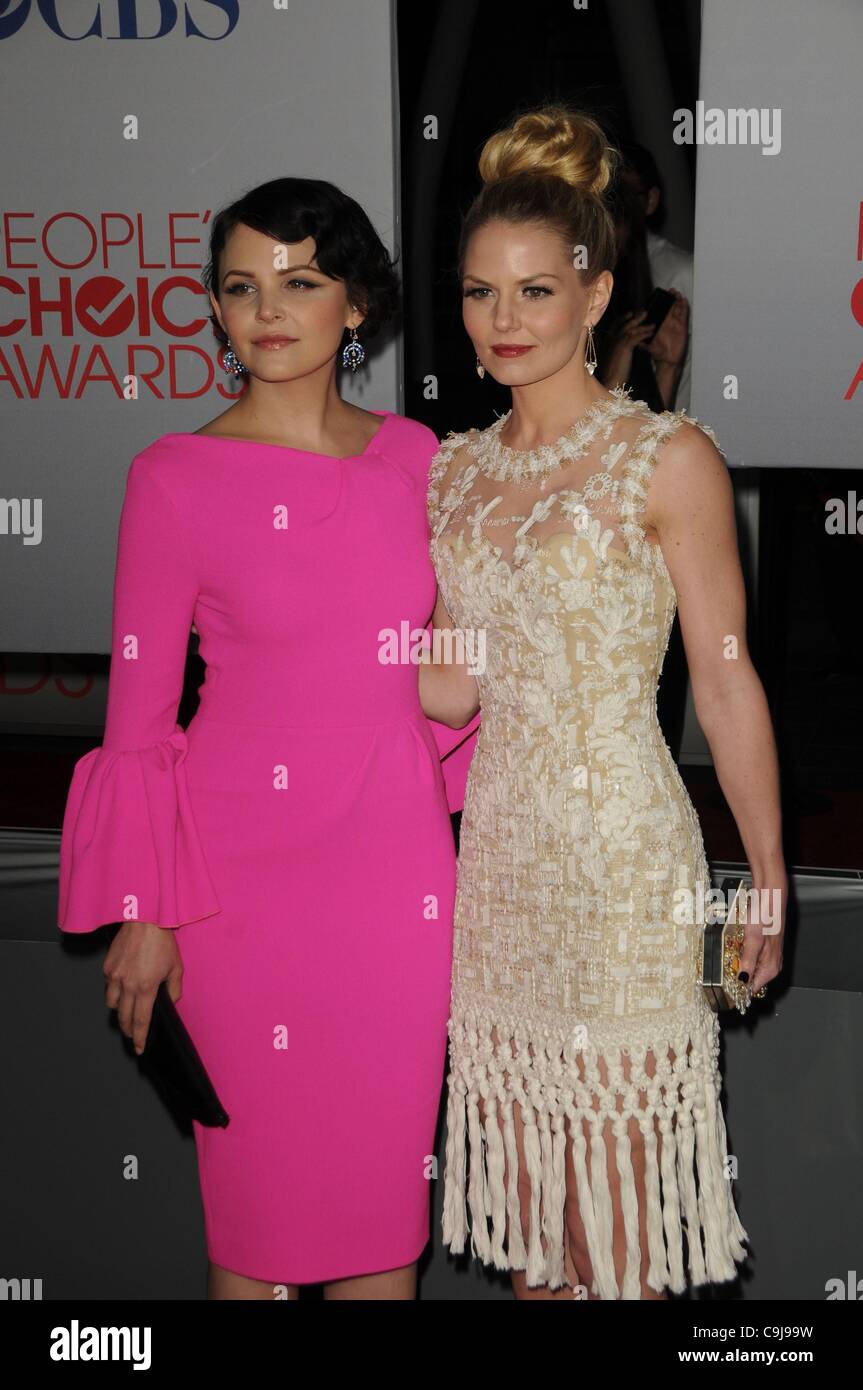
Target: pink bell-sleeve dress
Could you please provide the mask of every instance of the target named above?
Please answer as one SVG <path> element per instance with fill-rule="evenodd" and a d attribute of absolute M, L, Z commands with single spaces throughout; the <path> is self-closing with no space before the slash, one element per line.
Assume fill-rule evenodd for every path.
<path fill-rule="evenodd" d="M 427 472 L 439 441 L 425 425 L 383 410 L 383 424 L 362 455 L 341 459 L 270 445 L 187 434 L 165 434 L 133 459 L 121 517 L 115 581 L 111 669 L 104 742 L 77 761 L 68 795 L 61 844 L 58 926 L 79 933 L 128 919 L 174 929 L 184 970 L 179 1009 L 231 1119 L 225 1130 L 194 1125 L 209 1259 L 250 1278 L 282 1283 L 316 1282 L 392 1269 L 415 1261 L 428 1241 L 433 1144 L 445 1064 L 456 866 L 449 812 L 463 803 L 463 776 L 446 789 L 440 755 L 467 733 L 433 726 L 420 709 L 416 662 L 382 660 L 382 632 L 422 629 L 435 603 L 435 578 L 428 551 Z M 185 732 L 176 721 L 191 623 L 195 624 L 206 669 L 198 710 Z"/>

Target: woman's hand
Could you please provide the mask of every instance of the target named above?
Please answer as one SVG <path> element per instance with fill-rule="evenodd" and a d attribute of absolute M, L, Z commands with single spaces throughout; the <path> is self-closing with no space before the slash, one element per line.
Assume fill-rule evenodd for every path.
<path fill-rule="evenodd" d="M 632 366 L 632 358 L 635 347 L 645 343 L 655 331 L 654 324 L 644 324 L 646 309 L 625 315 L 615 338 L 604 372 L 603 383 L 608 389 L 626 384 L 630 378 Z"/>
<path fill-rule="evenodd" d="M 117 932 L 106 955 L 103 971 L 106 981 L 105 1005 L 117 1009 L 120 1028 L 132 1041 L 139 1056 L 144 1050 L 155 998 L 160 982 L 167 980 L 169 997 L 175 1002 L 180 998 L 183 967 L 174 931 L 155 924 L 127 922 Z"/>
<path fill-rule="evenodd" d="M 754 901 L 748 906 L 740 968 L 749 974 L 748 984 L 754 993 L 775 978 L 782 969 L 788 886 L 784 864 L 778 863 L 772 869 L 752 874 L 752 886 L 755 893 Z"/>
<path fill-rule="evenodd" d="M 650 340 L 645 346 L 653 359 L 655 367 L 666 366 L 681 366 L 685 356 L 689 333 L 689 304 L 685 297 L 678 291 L 672 288 L 669 292 L 674 296 L 675 301 Z"/>

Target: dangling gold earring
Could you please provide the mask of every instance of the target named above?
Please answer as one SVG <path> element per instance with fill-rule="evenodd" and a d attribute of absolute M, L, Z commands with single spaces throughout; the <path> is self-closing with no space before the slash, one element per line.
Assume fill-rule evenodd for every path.
<path fill-rule="evenodd" d="M 478 356 L 476 358 L 476 370 L 479 377 L 483 379 L 485 375 L 485 369 L 480 360 Z"/>
<path fill-rule="evenodd" d="M 587 337 L 585 359 L 585 366 L 587 371 L 591 376 L 595 373 L 597 365 L 597 360 L 594 341 L 592 324 L 587 324 Z"/>

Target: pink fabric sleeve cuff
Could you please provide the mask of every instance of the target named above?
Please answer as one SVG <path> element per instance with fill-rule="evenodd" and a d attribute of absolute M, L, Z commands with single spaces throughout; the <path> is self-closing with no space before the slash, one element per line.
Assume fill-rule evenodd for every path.
<path fill-rule="evenodd" d="M 93 749 L 76 762 L 67 798 L 60 849 L 58 927 L 65 932 L 79 933 L 127 920 L 177 927 L 221 912 L 197 832 L 185 777 L 187 740 L 180 725 L 163 741 L 138 750 Z"/>

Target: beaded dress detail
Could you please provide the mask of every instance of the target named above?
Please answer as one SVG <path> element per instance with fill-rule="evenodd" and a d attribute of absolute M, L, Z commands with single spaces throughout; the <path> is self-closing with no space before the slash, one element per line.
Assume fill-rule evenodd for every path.
<path fill-rule="evenodd" d="M 455 912 L 443 1234 L 454 1254 L 463 1251 L 469 1230 L 472 1253 L 500 1269 L 526 1270 L 529 1285 L 563 1286 L 568 1158 L 594 1275 L 592 1292 L 604 1299 L 640 1299 L 642 1245 L 650 1252 L 646 1282 L 657 1291 L 732 1279 L 748 1238 L 734 1206 L 720 1093 L 719 1024 L 697 981 L 704 898 L 711 886 L 699 822 L 658 723 L 655 696 L 677 601 L 660 546 L 648 538 L 642 517 L 658 449 L 684 422 L 717 437 L 683 411 L 656 413 L 621 387 L 592 406 L 556 443 L 529 451 L 509 450 L 498 438 L 509 413 L 484 430 L 446 436 L 432 462 L 428 494 L 431 549 L 441 594 L 456 627 L 485 632 L 485 669 L 477 676 L 483 717 L 465 791 Z M 627 1255 L 620 1288 L 613 1258 L 613 1209 L 608 1177 L 611 1163 L 618 1171 Z M 529 1232 L 522 1229 L 515 1119 L 517 1105 L 530 1186 Z M 640 1130 L 644 1148 L 643 1179 L 635 1182 L 630 1135 Z M 692 894 L 695 912 L 675 912 L 681 887 Z"/>

